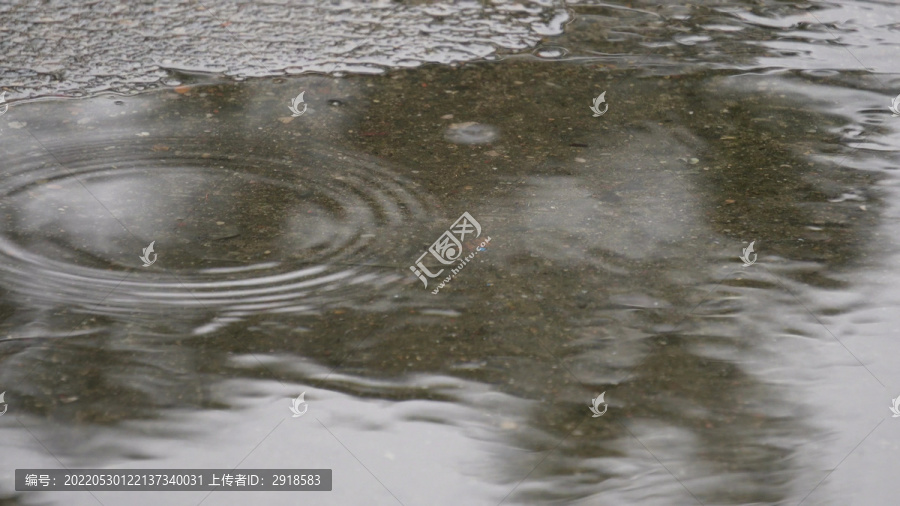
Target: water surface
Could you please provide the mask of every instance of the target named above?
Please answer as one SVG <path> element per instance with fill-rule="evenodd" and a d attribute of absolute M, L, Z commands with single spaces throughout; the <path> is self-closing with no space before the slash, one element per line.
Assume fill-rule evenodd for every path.
<path fill-rule="evenodd" d="M 877 2 L 788 3 L 731 1 L 680 6 L 661 3 L 337 3 L 324 7 L 227 3 L 208 10 L 180 4 L 110 10 L 57 4 L 5 6 L 9 32 L 61 41 L 70 29 L 75 49 L 54 63 L 68 71 L 55 80 L 39 60 L 53 50 L 13 37 L 1 81 L 11 105 L 0 121 L 0 287 L 0 387 L 10 408 L 0 420 L 2 504 L 297 504 L 509 504 L 892 504 L 900 427 L 888 408 L 900 392 L 897 339 L 900 123 L 887 108 L 900 89 L 896 8 Z M 77 468 L 332 468 L 334 491 L 295 493 L 14 492 L 15 468 Z M 473 215 L 492 242 L 435 296 L 408 268 L 464 211 Z M 351 27 L 367 23 L 379 37 L 367 60 L 361 47 L 327 23 L 330 15 Z M 106 58 L 96 49 L 104 31 L 77 29 L 117 26 L 113 48 L 148 58 Z M 602 417 L 591 417 L 589 401 L 603 391 L 609 409 Z M 450 46 L 432 28 L 441 21 L 461 33 Z M 287 408 L 303 391 L 310 411 L 295 419 Z M 588 107 L 604 90 L 609 112 L 595 118 Z M 303 90 L 307 111 L 293 118 L 287 105 Z M 745 267 L 738 256 L 754 240 L 757 262 Z M 152 240 L 158 257 L 148 268 L 138 257 Z M 197 44 L 195 52 L 179 52 L 180 29 Z M 101 59 L 110 70 L 77 80 Z"/>

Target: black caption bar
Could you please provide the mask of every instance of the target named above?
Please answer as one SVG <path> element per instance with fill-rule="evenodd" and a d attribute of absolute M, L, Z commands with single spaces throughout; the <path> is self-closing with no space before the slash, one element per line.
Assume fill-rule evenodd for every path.
<path fill-rule="evenodd" d="M 71 470 L 49 469 L 15 469 L 15 491 L 225 491 L 332 491 L 332 469 L 126 469 L 75 469 Z"/>

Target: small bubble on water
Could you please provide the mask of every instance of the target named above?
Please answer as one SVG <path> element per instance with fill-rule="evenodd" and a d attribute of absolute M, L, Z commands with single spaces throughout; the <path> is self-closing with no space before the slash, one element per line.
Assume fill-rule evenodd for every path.
<path fill-rule="evenodd" d="M 489 143 L 496 139 L 499 135 L 498 130 L 494 127 L 489 125 L 471 122 L 451 124 L 445 132 L 445 139 L 452 143 L 463 144 L 480 144 Z"/>
<path fill-rule="evenodd" d="M 566 49 L 557 47 L 549 47 L 547 48 L 542 48 L 538 49 L 533 53 L 537 56 L 543 58 L 559 58 L 566 55 L 568 52 Z"/>

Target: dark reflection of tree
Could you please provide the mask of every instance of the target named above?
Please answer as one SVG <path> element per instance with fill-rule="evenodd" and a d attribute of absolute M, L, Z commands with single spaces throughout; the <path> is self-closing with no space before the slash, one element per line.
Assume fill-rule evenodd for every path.
<path fill-rule="evenodd" d="M 399 132 L 430 132 L 386 139 L 360 139 L 360 148 L 375 153 L 389 152 L 411 166 L 428 167 L 440 159 L 441 177 L 422 178 L 432 192 L 445 196 L 445 209 L 466 209 L 484 218 L 496 239 L 524 247 L 541 232 L 521 228 L 515 211 L 548 204 L 526 199 L 498 181 L 521 185 L 530 177 L 583 177 L 585 193 L 626 206 L 637 188 L 627 182 L 611 189 L 596 185 L 571 159 L 600 151 L 627 157 L 628 138 L 664 134 L 644 150 L 669 162 L 668 168 L 690 172 L 696 193 L 694 207 L 704 210 L 705 226 L 736 243 L 761 238 L 770 257 L 825 261 L 838 268 L 855 257 L 870 233 L 875 213 L 824 204 L 849 186 L 869 187 L 873 179 L 847 171 L 809 163 L 797 153 L 830 151 L 826 144 L 837 141 L 808 131 L 812 121 L 824 130 L 830 119 L 767 94 L 735 94 L 716 72 L 691 77 L 641 78 L 622 71 L 608 81 L 595 67 L 511 62 L 505 65 L 472 65 L 460 71 L 429 69 L 407 73 L 408 82 L 426 82 L 429 90 L 456 91 L 435 101 L 432 94 L 398 82 L 406 101 L 423 105 L 411 112 L 387 101 L 364 128 L 386 122 Z M 587 415 L 586 404 L 593 393 L 614 388 L 622 406 L 617 414 L 628 427 L 633 419 L 651 419 L 691 432 L 699 443 L 694 461 L 668 462 L 678 469 L 689 468 L 689 479 L 710 472 L 721 477 L 711 485 L 686 482 L 704 500 L 729 503 L 774 502 L 787 498 L 797 462 L 789 441 L 802 440 L 810 429 L 793 420 L 799 409 L 783 398 L 784 388 L 759 382 L 738 364 L 693 354 L 695 343 L 714 344 L 736 355 L 753 349 L 761 328 L 745 318 L 723 322 L 714 317 L 740 314 L 740 307 L 727 299 L 749 283 L 734 276 L 722 280 L 707 276 L 705 265 L 722 262 L 689 241 L 671 246 L 670 260 L 643 262 L 607 255 L 604 260 L 630 272 L 616 276 L 597 267 L 602 250 L 592 251 L 581 265 L 549 259 L 541 250 L 496 252 L 495 265 L 480 268 L 477 281 L 456 281 L 458 290 L 474 301 L 458 321 L 433 332 L 453 339 L 432 352 L 437 357 L 480 357 L 494 373 L 472 374 L 478 379 L 547 404 L 535 421 L 554 435 L 552 442 L 518 441 L 537 451 L 548 451 Z M 568 439 L 529 479 L 568 482 L 566 476 L 578 471 L 577 457 L 614 456 L 605 444 L 631 435 L 612 422 L 578 427 L 588 435 Z M 440 141 L 439 116 L 454 114 L 452 121 L 479 121 L 498 127 L 502 138 L 489 147 L 459 147 Z M 671 305 L 667 310 L 610 306 L 609 294 L 637 291 Z M 606 88 L 614 90 L 616 113 L 599 122 L 586 113 L 590 98 Z M 667 150 L 673 141 L 687 145 L 703 158 L 702 165 L 679 164 Z M 546 489 L 538 496 L 559 499 L 596 492 L 589 487 Z M 782 275 L 823 288 L 833 283 L 826 276 L 789 272 Z M 579 386 L 548 352 L 548 348 L 581 378 L 608 377 Z M 532 461 L 508 464 L 511 484 L 531 470 Z M 682 286 L 664 281 L 669 268 L 690 282 Z M 580 363 L 598 363 L 606 370 L 592 376 Z M 613 351 L 639 359 L 616 364 Z M 584 476 L 581 486 L 601 479 L 594 470 Z M 394 335 L 411 337 L 416 327 L 403 326 Z M 492 280 L 494 289 L 479 288 L 478 280 Z M 494 83 L 489 93 L 479 83 Z M 682 493 L 672 480 L 672 492 Z"/>

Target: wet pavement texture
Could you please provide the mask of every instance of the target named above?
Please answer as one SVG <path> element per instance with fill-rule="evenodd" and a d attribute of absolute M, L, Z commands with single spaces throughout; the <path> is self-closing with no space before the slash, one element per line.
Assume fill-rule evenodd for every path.
<path fill-rule="evenodd" d="M 0 505 L 297 504 L 678 504 L 894 504 L 900 425 L 890 409 L 900 394 L 898 326 L 900 241 L 900 120 L 888 108 L 900 89 L 896 6 L 874 2 L 807 3 L 730 1 L 691 4 L 573 2 L 491 3 L 384 2 L 403 12 L 465 12 L 470 21 L 526 16 L 520 47 L 472 39 L 469 56 L 404 65 L 385 38 L 377 71 L 354 69 L 315 38 L 303 39 L 322 65 L 346 64 L 335 74 L 292 57 L 288 27 L 267 22 L 283 5 L 222 4 L 244 16 L 244 38 L 208 21 L 197 3 L 183 26 L 157 17 L 144 28 L 155 37 L 192 23 L 232 45 L 183 57 L 170 69 L 137 59 L 132 73 L 116 70 L 118 93 L 98 93 L 110 80 L 37 82 L 48 74 L 26 59 L 45 50 L 24 45 L 0 76 L 10 107 L 0 120 L 0 383 L 8 410 L 0 419 Z M 332 492 L 15 492 L 15 468 L 333 468 Z M 64 14 L 54 3 L 2 7 L 14 27 L 61 26 L 106 15 L 108 21 L 149 17 L 145 7 L 115 16 L 94 3 Z M 469 262 L 434 294 L 453 267 L 427 255 L 427 286 L 409 269 L 467 211 L 481 232 L 451 247 Z M 334 3 L 349 24 L 405 25 L 410 52 L 422 50 L 423 22 L 386 17 L 380 3 Z M 254 45 L 279 47 L 265 77 L 243 79 L 267 52 Z M 91 58 L 59 64 L 77 74 L 90 65 L 95 34 L 76 36 Z M 153 58 L 179 56 L 174 45 L 142 47 Z M 309 412 L 293 418 L 291 404 L 303 392 Z M 560 31 L 544 34 L 541 26 L 562 12 Z M 603 92 L 608 109 L 598 118 L 590 107 Z M 607 410 L 592 417 L 591 403 L 602 392 Z M 302 91 L 305 110 L 295 117 L 289 107 Z M 152 241 L 152 265 L 140 257 Z M 120 38 L 137 37 L 122 23 Z"/>

